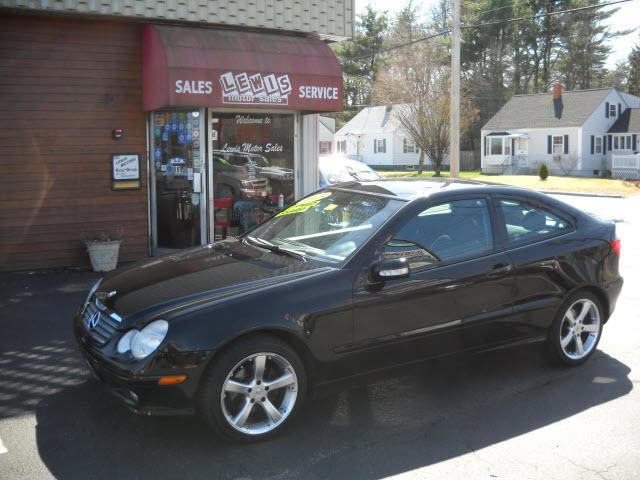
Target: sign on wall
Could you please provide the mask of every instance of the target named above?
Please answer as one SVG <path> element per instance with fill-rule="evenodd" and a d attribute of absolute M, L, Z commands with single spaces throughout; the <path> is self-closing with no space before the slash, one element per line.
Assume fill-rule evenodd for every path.
<path fill-rule="evenodd" d="M 135 153 L 121 153 L 112 155 L 112 190 L 123 190 L 138 189 L 141 187 L 140 178 L 140 165 L 139 154 Z"/>

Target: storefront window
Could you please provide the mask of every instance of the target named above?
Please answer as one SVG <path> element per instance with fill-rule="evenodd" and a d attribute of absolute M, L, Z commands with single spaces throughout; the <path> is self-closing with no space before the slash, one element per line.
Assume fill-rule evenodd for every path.
<path fill-rule="evenodd" d="M 214 215 L 214 240 L 243 233 L 260 223 L 280 209 L 294 201 L 294 115 L 278 114 L 241 114 L 210 112 L 210 128 L 212 171 Z"/>
<path fill-rule="evenodd" d="M 200 116 L 198 111 L 169 111 L 152 113 L 152 153 L 155 177 L 155 209 L 157 233 L 157 247 L 170 249 L 183 248 L 200 244 L 201 239 L 200 230 L 201 171 L 200 144 L 201 139 Z"/>

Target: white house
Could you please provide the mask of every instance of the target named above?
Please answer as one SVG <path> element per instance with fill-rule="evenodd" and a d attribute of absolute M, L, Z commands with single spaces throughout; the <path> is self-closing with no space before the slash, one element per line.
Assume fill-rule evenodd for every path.
<path fill-rule="evenodd" d="M 318 146 L 319 156 L 331 155 L 333 147 L 333 139 L 336 125 L 335 118 L 320 115 L 318 118 Z"/>
<path fill-rule="evenodd" d="M 608 131 L 607 142 L 607 147 L 611 157 L 611 169 L 614 178 L 640 179 L 640 157 L 638 139 L 640 136 L 640 107 L 633 107 L 625 110 Z M 636 100 L 630 98 L 630 103 L 634 102 L 640 106 L 640 101 Z"/>
<path fill-rule="evenodd" d="M 552 174 L 566 174 L 586 176 L 603 175 L 613 170 L 614 157 L 622 155 L 630 155 L 636 150 L 638 131 L 626 131 L 638 127 L 628 121 L 626 126 L 620 122 L 625 118 L 631 118 L 631 110 L 640 107 L 640 98 L 611 88 L 563 92 L 560 86 L 556 85 L 552 93 L 513 96 L 487 123 L 481 130 L 482 150 L 482 171 L 486 173 L 534 173 L 540 165 L 545 162 Z"/>
<path fill-rule="evenodd" d="M 405 131 L 396 116 L 397 109 L 402 107 L 399 105 L 385 106 L 366 107 L 334 134 L 334 152 L 345 154 L 349 158 L 357 160 L 378 169 L 394 169 L 411 168 L 419 164 L 419 150 L 411 138 Z M 425 165 L 430 165 L 429 158 L 425 156 Z"/>

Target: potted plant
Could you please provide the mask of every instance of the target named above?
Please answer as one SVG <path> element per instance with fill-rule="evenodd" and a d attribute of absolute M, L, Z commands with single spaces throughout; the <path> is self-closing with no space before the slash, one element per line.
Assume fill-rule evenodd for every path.
<path fill-rule="evenodd" d="M 102 231 L 92 232 L 85 237 L 85 244 L 90 257 L 91 264 L 94 271 L 99 272 L 106 272 L 114 270 L 117 265 L 120 243 L 121 245 L 122 232 L 118 231 L 113 233 Z"/>

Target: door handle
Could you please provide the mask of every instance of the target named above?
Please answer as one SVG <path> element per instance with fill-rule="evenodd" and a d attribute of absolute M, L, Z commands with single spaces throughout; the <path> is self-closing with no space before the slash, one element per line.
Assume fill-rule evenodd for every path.
<path fill-rule="evenodd" d="M 493 266 L 488 273 L 488 277 L 492 277 L 504 275 L 508 273 L 512 270 L 512 265 L 508 263 L 500 263 Z"/>

